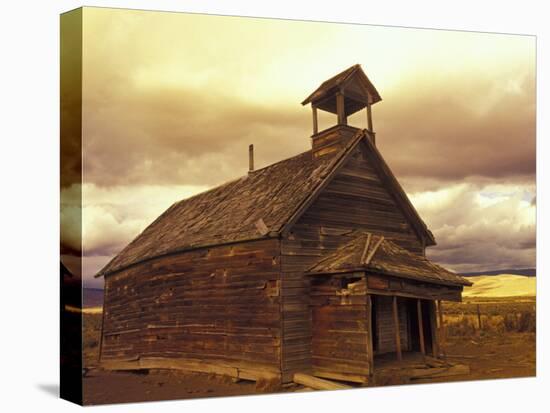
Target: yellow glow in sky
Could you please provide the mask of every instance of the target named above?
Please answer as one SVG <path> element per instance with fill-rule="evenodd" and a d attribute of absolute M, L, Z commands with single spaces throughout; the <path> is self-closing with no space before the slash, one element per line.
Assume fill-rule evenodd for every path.
<path fill-rule="evenodd" d="M 89 70 L 96 70 L 97 53 L 103 53 L 105 59 L 121 61 L 128 76 L 138 88 L 178 87 L 209 91 L 261 104 L 297 104 L 323 80 L 356 63 L 361 63 L 367 74 L 384 96 L 398 91 L 401 85 L 413 79 L 418 84 L 442 78 L 452 81 L 477 71 L 482 67 L 497 82 L 512 73 L 519 79 L 534 69 L 535 44 L 534 37 L 435 30 L 426 30 L 350 24 L 341 24 L 186 14 L 86 8 L 85 13 L 84 39 L 87 39 L 84 56 L 94 60 L 83 66 Z M 502 87 L 513 87 L 520 79 L 506 80 Z M 100 33 L 109 43 L 95 41 Z"/>

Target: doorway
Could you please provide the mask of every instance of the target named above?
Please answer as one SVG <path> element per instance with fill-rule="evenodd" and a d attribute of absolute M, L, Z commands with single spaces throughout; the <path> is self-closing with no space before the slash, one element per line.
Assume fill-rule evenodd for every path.
<path fill-rule="evenodd" d="M 375 356 L 388 353 L 394 353 L 396 350 L 395 339 L 395 328 L 392 310 L 392 296 L 371 295 L 372 308 L 371 313 L 373 351 Z M 398 314 L 401 348 L 402 352 L 421 352 L 419 323 L 418 312 L 418 299 L 414 298 L 398 297 L 397 300 Z M 422 316 L 422 327 L 424 338 L 424 345 L 426 354 L 432 354 L 432 333 L 431 316 L 432 306 L 430 300 L 420 300 Z"/>
<path fill-rule="evenodd" d="M 410 346 L 409 350 L 415 352 L 421 352 L 418 310 L 418 299 L 407 298 L 407 317 L 409 328 L 409 340 Z M 421 306 L 423 335 L 426 355 L 432 353 L 433 347 L 431 317 L 432 306 L 429 300 L 424 300 L 420 299 Z"/>

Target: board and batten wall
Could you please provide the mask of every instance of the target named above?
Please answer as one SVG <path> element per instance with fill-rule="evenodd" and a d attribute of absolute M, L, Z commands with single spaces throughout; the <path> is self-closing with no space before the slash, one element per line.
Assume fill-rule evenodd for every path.
<path fill-rule="evenodd" d="M 162 366 L 220 373 L 243 378 L 257 378 L 267 372 L 280 376 L 281 351 L 280 246 L 278 239 L 263 240 L 194 250 L 157 258 L 106 276 L 103 331 L 100 355 L 102 364 L 135 368 L 136 363 L 143 367 Z"/>
<path fill-rule="evenodd" d="M 350 157 L 316 199 L 292 227 L 290 233 L 282 239 L 281 248 L 283 328 L 283 381 L 291 380 L 293 373 L 311 368 L 312 364 L 311 353 L 312 319 L 307 292 L 310 286 L 308 276 L 304 274 L 321 256 L 336 249 L 350 240 L 348 236 L 353 230 L 361 229 L 382 235 L 415 254 L 423 255 L 425 247 L 413 229 L 392 195 L 384 185 L 368 155 L 368 148 L 361 142 Z"/>

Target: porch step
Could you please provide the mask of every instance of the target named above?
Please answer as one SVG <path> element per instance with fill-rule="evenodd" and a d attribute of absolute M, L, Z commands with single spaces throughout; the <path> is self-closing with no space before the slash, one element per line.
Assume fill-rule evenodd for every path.
<path fill-rule="evenodd" d="M 425 369 L 414 369 L 409 372 L 410 378 L 411 380 L 415 380 L 435 378 L 440 378 L 461 375 L 466 375 L 470 374 L 470 369 L 468 365 L 456 364 L 449 367 L 440 367 Z"/>
<path fill-rule="evenodd" d="M 293 381 L 298 384 L 317 390 L 330 390 L 349 389 L 353 387 L 325 379 L 322 379 L 308 374 L 302 373 L 295 373 L 293 377 Z"/>
<path fill-rule="evenodd" d="M 446 361 L 426 357 L 425 362 L 419 362 L 416 360 L 411 360 L 400 362 L 384 363 L 384 365 L 377 368 L 375 361 L 374 376 L 374 382 L 378 385 L 390 385 L 410 383 L 410 382 L 444 378 L 449 377 L 466 375 L 470 374 L 470 366 L 463 364 L 453 363 Z"/>
<path fill-rule="evenodd" d="M 347 382 L 356 383 L 364 385 L 368 383 L 368 376 L 359 374 L 334 372 L 333 371 L 318 369 L 314 368 L 311 372 L 313 376 L 325 379 L 336 380 L 342 382 Z"/>

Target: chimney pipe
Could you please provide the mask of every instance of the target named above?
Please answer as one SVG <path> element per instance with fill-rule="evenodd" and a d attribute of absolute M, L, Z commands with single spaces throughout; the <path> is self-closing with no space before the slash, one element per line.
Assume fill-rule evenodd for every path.
<path fill-rule="evenodd" d="M 249 146 L 249 172 L 253 171 L 254 169 L 254 146 L 255 145 L 251 144 Z"/>

